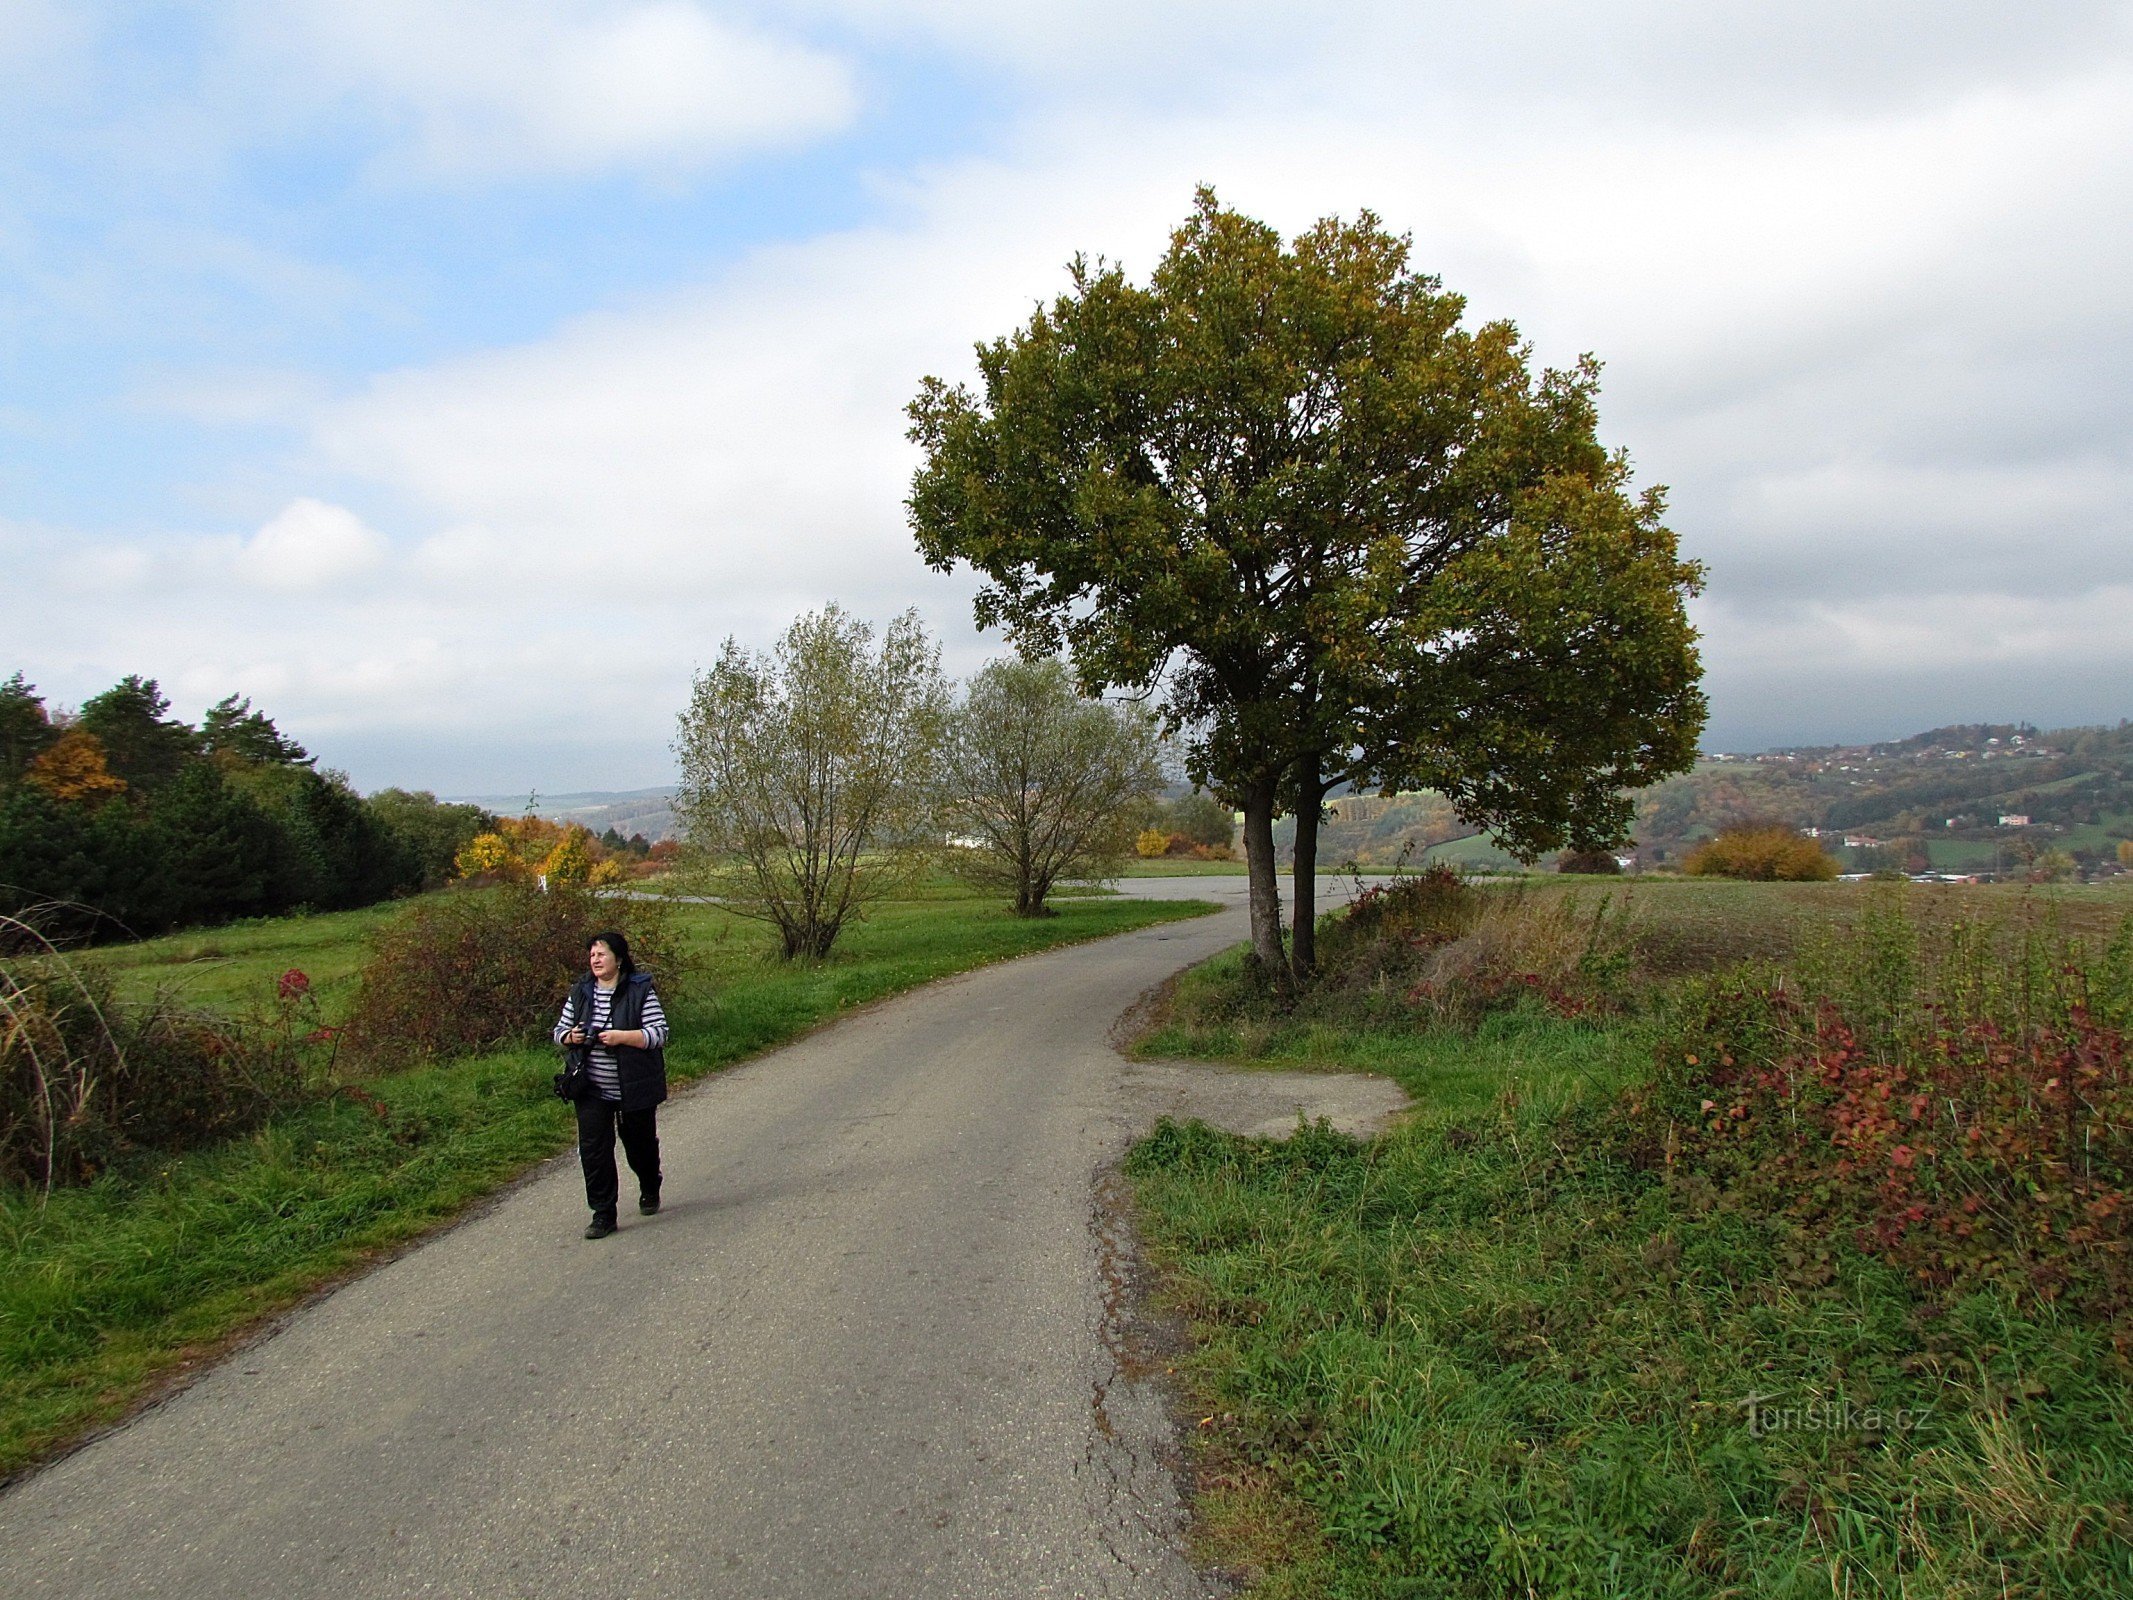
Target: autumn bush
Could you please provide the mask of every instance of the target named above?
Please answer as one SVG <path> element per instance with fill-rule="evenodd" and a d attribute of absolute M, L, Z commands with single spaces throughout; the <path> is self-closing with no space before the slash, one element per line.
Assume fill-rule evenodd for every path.
<path fill-rule="evenodd" d="M 1246 964 L 1219 982 L 1179 989 L 1179 1020 L 1191 1025 L 1252 1019 L 1304 1026 L 1361 1026 L 1413 1030 L 1442 1026 L 1470 1028 L 1492 1013 L 1534 1003 L 1567 1018 L 1616 1008 L 1633 954 L 1623 897 L 1530 892 L 1523 887 L 1476 887 L 1447 865 L 1434 864 L 1421 872 L 1370 885 L 1346 908 L 1321 919 L 1314 979 L 1291 997 L 1271 997 Z"/>
<path fill-rule="evenodd" d="M 629 938 L 636 966 L 655 975 L 668 1002 L 692 968 L 674 920 L 663 901 L 601 897 L 584 886 L 553 882 L 545 893 L 524 883 L 510 882 L 490 888 L 454 890 L 418 903 L 376 935 L 362 973 L 348 1023 L 349 1045 L 366 1062 L 395 1065 L 545 1041 L 568 986 L 584 970 L 587 937 L 598 929 L 616 927 Z"/>
<path fill-rule="evenodd" d="M 1781 823 L 1727 828 L 1697 846 L 1684 858 L 1684 871 L 1693 876 L 1713 876 L 1756 881 L 1827 881 L 1839 875 L 1839 863 L 1814 840 Z"/>
<path fill-rule="evenodd" d="M 1706 1204 L 1787 1219 L 1797 1227 L 1799 1269 L 1815 1282 L 1845 1243 L 1902 1270 L 1929 1299 L 1991 1286 L 2021 1302 L 2056 1302 L 2112 1324 L 2122 1353 L 2133 1348 L 2133 1091 L 2124 1032 L 2133 1018 L 2133 917 L 2100 949 L 2031 918 L 2014 927 L 1975 919 L 1921 927 L 1895 898 L 1877 907 L 1856 930 L 1803 957 L 1806 976 L 1747 968 L 1689 985 L 1674 1002 L 1652 1079 L 1624 1098 L 1620 1139 L 1640 1163 Z"/>
<path fill-rule="evenodd" d="M 50 1188 L 86 1180 L 136 1150 L 179 1152 L 250 1130 L 277 1110 L 301 1099 L 333 1052 L 331 1034 L 320 1028 L 300 972 L 285 975 L 275 994 L 238 1018 L 195 1011 L 162 994 L 130 1007 L 117 1002 L 104 970 L 36 940 L 18 919 L 2 919 L 13 936 L 0 951 L 0 1182 Z"/>

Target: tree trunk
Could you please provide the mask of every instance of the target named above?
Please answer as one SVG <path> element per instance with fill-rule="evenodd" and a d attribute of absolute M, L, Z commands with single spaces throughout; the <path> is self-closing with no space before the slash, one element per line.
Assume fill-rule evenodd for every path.
<path fill-rule="evenodd" d="M 1292 869 L 1293 881 L 1293 904 L 1291 950 L 1292 974 L 1299 984 L 1308 982 L 1315 968 L 1315 857 L 1325 788 L 1316 758 L 1301 762 L 1298 773 L 1298 800 Z"/>
<path fill-rule="evenodd" d="M 1286 991 L 1289 986 L 1289 970 L 1282 939 L 1281 908 L 1272 834 L 1276 786 L 1270 780 L 1248 792 L 1245 798 L 1243 832 L 1247 859 L 1252 947 L 1269 982 Z"/>

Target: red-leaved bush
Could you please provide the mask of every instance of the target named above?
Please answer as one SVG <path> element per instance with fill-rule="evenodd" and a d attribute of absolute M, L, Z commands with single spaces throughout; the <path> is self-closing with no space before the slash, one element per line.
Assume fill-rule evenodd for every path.
<path fill-rule="evenodd" d="M 568 986 L 585 970 L 586 938 L 595 931 L 614 927 L 627 935 L 636 966 L 652 973 L 669 1010 L 687 975 L 682 943 L 664 902 L 604 897 L 581 886 L 552 886 L 546 893 L 529 885 L 509 884 L 494 888 L 457 890 L 424 899 L 375 935 L 348 1021 L 347 1041 L 363 1059 L 386 1066 L 546 1041 Z"/>
<path fill-rule="evenodd" d="M 1636 1155 L 1714 1201 L 1789 1218 L 1809 1236 L 1843 1236 L 1936 1294 L 1991 1284 L 2025 1299 L 2057 1301 L 2122 1323 L 2133 1302 L 2133 1096 L 2123 1028 L 2100 1022 L 2080 1004 L 2022 1031 L 1986 1017 L 1943 1022 L 1928 1014 L 1908 1029 L 1900 1047 L 1870 1047 L 1835 1003 L 1808 1008 L 1777 987 L 1713 985 L 1702 1016 L 1666 1046 L 1655 1079 L 1626 1098 L 1624 1128 Z"/>

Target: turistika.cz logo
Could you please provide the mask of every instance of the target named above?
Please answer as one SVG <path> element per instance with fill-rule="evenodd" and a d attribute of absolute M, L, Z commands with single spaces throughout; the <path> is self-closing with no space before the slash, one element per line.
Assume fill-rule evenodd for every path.
<path fill-rule="evenodd" d="M 1860 1405 L 1847 1397 L 1815 1398 L 1793 1403 L 1781 1403 L 1776 1395 L 1752 1395 L 1734 1403 L 1742 1410 L 1751 1438 L 1784 1431 L 1853 1432 L 1872 1435 L 1909 1432 L 1923 1425 L 1933 1412 L 1932 1405 L 1903 1406 L 1886 1409 L 1874 1404 Z"/>

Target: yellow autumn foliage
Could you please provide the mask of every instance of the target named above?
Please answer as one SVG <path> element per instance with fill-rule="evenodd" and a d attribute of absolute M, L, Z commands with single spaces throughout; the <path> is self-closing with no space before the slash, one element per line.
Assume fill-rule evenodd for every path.
<path fill-rule="evenodd" d="M 123 793 L 128 785 L 108 769 L 103 745 L 95 735 L 78 728 L 69 728 L 26 768 L 25 778 L 61 801 L 100 800 Z"/>
<path fill-rule="evenodd" d="M 453 862 L 456 875 L 463 879 L 494 877 L 509 879 L 523 879 L 530 876 L 530 869 L 502 834 L 493 831 L 478 834 L 458 851 Z"/>
<path fill-rule="evenodd" d="M 584 828 L 573 825 L 554 846 L 543 860 L 539 870 L 548 883 L 560 885 L 581 885 L 589 882 L 594 864 L 591 850 L 592 836 Z"/>

